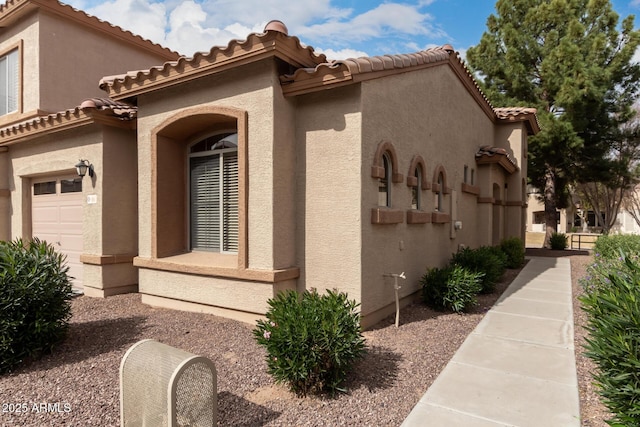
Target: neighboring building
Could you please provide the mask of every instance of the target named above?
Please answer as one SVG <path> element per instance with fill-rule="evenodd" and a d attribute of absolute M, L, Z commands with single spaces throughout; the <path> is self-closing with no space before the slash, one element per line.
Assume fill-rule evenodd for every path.
<path fill-rule="evenodd" d="M 602 233 L 602 226 L 597 216 L 593 210 L 580 209 L 579 201 L 575 206 L 570 206 L 565 209 L 557 209 L 557 224 L 559 233 Z M 536 232 L 543 233 L 545 230 L 544 203 L 538 199 L 537 193 L 530 192 L 528 200 L 527 217 L 527 223 L 526 228 L 528 232 Z M 619 212 L 615 223 L 610 232 L 616 234 L 640 234 L 640 227 L 629 212 L 622 206 Z"/>
<path fill-rule="evenodd" d="M 110 108 L 88 113 L 78 108 L 67 110 L 89 97 L 104 96 L 97 85 L 101 76 L 118 72 L 124 67 L 149 67 L 162 62 L 178 58 L 178 54 L 53 0 L 12 0 L 0 6 L 0 179 L 0 240 L 37 237 L 53 243 L 67 258 L 76 288 L 86 281 L 101 289 L 112 285 L 122 289 L 135 289 L 137 274 L 130 261 L 137 252 L 137 199 L 135 186 L 136 170 L 135 108 Z M 79 180 L 74 167 L 80 158 L 91 160 L 97 172 L 93 179 Z M 89 287 L 84 289 L 91 295 L 109 294 Z M 95 197 L 96 203 L 85 200 L 88 195 Z M 82 254 L 92 254 L 85 258 L 85 265 L 80 260 Z M 123 255 L 129 264 L 120 264 Z"/>
<path fill-rule="evenodd" d="M 78 108 L 2 130 L 0 136 L 9 173 L 5 193 L 10 196 L 10 237 L 31 237 L 29 212 L 36 198 L 24 196 L 39 185 L 41 173 L 67 173 L 77 158 L 89 159 L 94 166 L 94 178 L 83 178 L 82 199 L 83 283 L 86 294 L 105 295 L 130 290 L 135 273 L 143 302 L 160 306 L 204 311 L 249 321 L 266 312 L 267 300 L 283 289 L 338 289 L 360 302 L 364 326 L 371 326 L 394 310 L 393 280 L 385 275 L 405 271 L 407 278 L 400 291 L 406 302 L 419 290 L 419 280 L 428 267 L 442 266 L 460 246 L 491 245 L 509 236 L 525 237 L 527 136 L 539 131 L 534 109 L 493 109 L 450 45 L 411 54 L 329 61 L 287 34 L 285 25 L 274 20 L 262 34 L 250 34 L 244 41 L 232 40 L 227 46 L 143 70 L 103 78 L 100 85 L 111 100 L 92 99 Z M 70 123 L 87 119 L 93 124 L 75 128 Z M 22 161 L 29 164 L 24 173 L 15 168 Z M 70 126 L 58 132 L 61 122 Z"/>

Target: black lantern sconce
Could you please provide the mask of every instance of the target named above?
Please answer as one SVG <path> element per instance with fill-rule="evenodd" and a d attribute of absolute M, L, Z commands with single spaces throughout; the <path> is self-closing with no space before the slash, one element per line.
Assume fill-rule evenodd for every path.
<path fill-rule="evenodd" d="M 94 171 L 93 166 L 88 160 L 80 159 L 78 163 L 75 165 L 76 171 L 79 177 L 83 178 L 86 174 L 88 171 L 89 176 L 92 177 L 94 176 Z"/>

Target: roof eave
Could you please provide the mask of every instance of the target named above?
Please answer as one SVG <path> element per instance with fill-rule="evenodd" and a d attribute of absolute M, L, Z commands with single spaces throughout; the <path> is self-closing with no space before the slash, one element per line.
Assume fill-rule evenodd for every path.
<path fill-rule="evenodd" d="M 252 34 L 244 41 L 232 41 L 226 48 L 214 47 L 207 53 L 197 52 L 193 58 L 182 57 L 172 63 L 166 63 L 161 67 L 157 67 L 147 70 L 143 70 L 108 80 L 104 79 L 99 86 L 113 99 L 119 101 L 133 99 L 142 94 L 209 75 L 222 72 L 230 69 L 269 58 L 278 58 L 297 68 L 315 66 L 322 61 L 326 60 L 324 55 L 314 56 L 313 51 L 307 48 L 302 48 L 298 39 L 274 31 L 270 31 L 264 34 Z"/>
<path fill-rule="evenodd" d="M 178 58 L 180 54 L 126 30 L 90 15 L 67 4 L 62 4 L 57 0 L 9 0 L 2 6 L 0 6 L 0 27 L 7 27 L 13 24 L 17 20 L 31 12 L 40 9 L 91 28 L 109 35 L 109 37 L 121 40 L 129 44 L 135 45 L 141 49 L 169 60 L 174 60 Z"/>
<path fill-rule="evenodd" d="M 12 125 L 0 130 L 0 147 L 6 147 L 20 143 L 26 142 L 38 137 L 45 135 L 49 135 L 93 124 L 103 124 L 108 126 L 134 130 L 136 126 L 136 119 L 124 120 L 113 116 L 107 111 L 92 110 L 88 111 L 78 108 L 69 110 L 37 119 L 17 125 Z"/>
<path fill-rule="evenodd" d="M 500 166 L 510 175 L 516 172 L 519 168 L 507 158 L 507 156 L 497 154 L 499 155 L 488 156 L 484 155 L 476 158 L 476 164 L 483 165 L 496 164 Z"/>

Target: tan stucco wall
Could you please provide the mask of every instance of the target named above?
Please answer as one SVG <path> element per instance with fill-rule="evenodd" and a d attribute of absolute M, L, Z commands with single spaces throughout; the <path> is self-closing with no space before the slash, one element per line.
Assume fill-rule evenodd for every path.
<path fill-rule="evenodd" d="M 138 124 L 139 216 L 139 257 L 149 259 L 154 257 L 154 184 L 153 180 L 155 164 L 153 143 L 154 135 L 161 133 L 157 145 L 169 143 L 164 138 L 170 136 L 183 152 L 180 160 L 186 164 L 187 144 L 196 141 L 199 135 L 206 133 L 206 127 L 198 128 L 198 135 L 162 133 L 163 126 L 177 116 L 216 112 L 223 115 L 225 110 L 247 112 L 247 163 L 248 167 L 247 208 L 247 268 L 256 271 L 270 271 L 294 266 L 295 260 L 295 143 L 292 122 L 295 111 L 290 100 L 281 97 L 275 64 L 270 59 L 223 73 L 203 78 L 174 87 L 143 95 L 138 98 L 139 114 Z M 153 270 L 143 267 L 140 276 L 140 292 L 146 294 L 256 313 L 265 313 L 267 299 L 273 297 L 274 289 L 295 287 L 295 279 L 291 284 L 275 283 L 262 283 L 256 288 L 254 283 L 178 271 Z M 168 230 L 163 228 L 161 233 L 187 234 L 187 225 L 186 220 Z M 223 260 L 219 267 L 229 267 L 228 262 L 221 257 L 210 257 L 206 265 L 216 267 L 216 260 Z M 234 292 L 213 292 L 216 283 L 233 288 Z M 246 292 L 255 292 L 254 297 L 242 293 L 243 288 Z M 278 95 L 274 95 L 274 88 L 278 89 Z M 180 197 L 187 197 L 182 190 Z M 172 283 L 173 287 L 161 284 Z"/>
<path fill-rule="evenodd" d="M 40 13 L 38 39 L 40 46 L 40 75 L 41 87 L 39 108 L 48 111 L 57 111 L 78 105 L 85 99 L 91 97 L 104 97 L 104 93 L 98 87 L 99 80 L 104 76 L 123 73 L 130 70 L 145 69 L 164 63 L 165 59 L 89 28 L 47 13 Z"/>
<path fill-rule="evenodd" d="M 298 99 L 296 120 L 297 158 L 297 250 L 297 265 L 302 269 L 298 287 L 300 291 L 315 288 L 320 291 L 334 288 L 347 293 L 350 298 L 360 301 L 362 245 L 360 230 L 362 225 L 361 208 L 361 138 L 360 87 L 355 86 L 303 96 Z"/>
<path fill-rule="evenodd" d="M 9 170 L 8 152 L 6 148 L 0 148 L 0 240 L 11 240 L 10 202 L 9 179 L 8 168 Z"/>
<path fill-rule="evenodd" d="M 10 27 L 4 28 L 0 37 L 0 54 L 5 54 L 17 47 L 20 49 L 22 59 L 20 70 L 22 79 L 21 92 L 21 98 L 19 101 L 19 109 L 18 113 L 9 115 L 4 117 L 0 117 L 0 124 L 4 124 L 8 121 L 13 121 L 18 120 L 22 112 L 31 112 L 39 109 L 39 102 L 40 82 L 38 77 L 40 66 L 39 26 L 37 20 L 37 14 L 32 14 L 20 20 Z"/>
<path fill-rule="evenodd" d="M 273 195 L 274 191 L 273 148 L 275 131 L 273 97 L 273 69 L 269 64 L 262 63 L 234 70 L 232 75 L 227 73 L 197 80 L 180 86 L 140 96 L 138 100 L 139 111 L 138 126 L 139 213 L 141 220 L 139 232 L 139 252 L 141 257 L 152 257 L 152 169 L 154 165 L 151 157 L 152 131 L 174 115 L 189 111 L 196 113 L 198 108 L 213 107 L 231 108 L 248 112 L 248 146 L 249 182 L 248 207 L 249 267 L 259 269 L 274 269 L 274 259 L 273 226 L 274 222 Z M 186 223 L 182 231 L 186 233 Z"/>
<path fill-rule="evenodd" d="M 95 174 L 101 179 L 103 204 L 102 211 L 102 243 L 99 254 L 137 254 L 137 230 L 138 226 L 137 215 L 137 159 L 136 138 L 135 131 L 104 126 L 102 167 Z"/>
<path fill-rule="evenodd" d="M 20 51 L 21 94 L 18 113 L 0 117 L 0 125 L 20 120 L 24 115 L 31 116 L 40 112 L 55 112 L 78 106 L 85 98 L 96 97 L 104 97 L 104 93 L 98 87 L 99 80 L 106 75 L 120 74 L 129 70 L 146 69 L 164 63 L 165 58 L 79 24 L 45 12 L 34 11 L 3 29 L 0 38 L 0 56 L 17 47 Z"/>
<path fill-rule="evenodd" d="M 95 196 L 96 202 L 83 204 L 83 253 L 96 257 L 119 254 L 135 254 L 136 249 L 135 138 L 134 132 L 93 125 L 32 139 L 9 147 L 8 155 L 10 160 L 9 173 L 12 177 L 9 185 L 11 192 L 11 239 L 19 237 L 26 239 L 31 238 L 31 180 L 35 177 L 75 174 L 74 166 L 78 159 L 88 159 L 96 172 L 92 179 L 87 173 L 83 180 L 83 197 Z M 86 265 L 83 284 L 85 288 L 101 289 L 111 286 L 132 285 L 137 283 L 136 272 L 130 261 L 105 268 L 100 265 Z M 120 278 L 126 278 L 126 283 L 121 283 Z"/>
<path fill-rule="evenodd" d="M 475 161 L 475 154 L 479 146 L 494 143 L 494 125 L 447 65 L 362 83 L 363 126 L 362 149 L 362 203 L 361 207 L 362 227 L 362 311 L 365 316 L 378 317 L 393 311 L 394 292 L 393 279 L 384 277 L 385 273 L 405 272 L 407 279 L 401 282 L 400 296 L 407 296 L 419 290 L 419 280 L 428 267 L 442 267 L 460 245 L 475 246 L 491 243 L 477 231 L 487 226 L 478 215 L 476 196 L 460 191 L 465 165 L 475 170 L 476 181 L 481 179 Z M 446 186 L 454 191 L 445 196 L 446 213 L 453 213 L 450 223 L 407 224 L 406 220 L 399 224 L 370 224 L 370 212 L 377 204 L 378 180 L 372 177 L 370 169 L 377 146 L 381 141 L 390 141 L 395 147 L 398 159 L 399 170 L 404 176 L 403 182 L 391 185 L 392 208 L 405 210 L 410 208 L 411 192 L 405 181 L 413 155 L 421 155 L 425 160 L 427 178 L 431 184 L 434 180 L 434 171 L 440 164 L 446 172 Z M 427 189 L 423 194 L 424 210 L 430 212 L 434 210 L 435 193 Z M 452 222 L 462 220 L 462 230 L 452 231 Z"/>

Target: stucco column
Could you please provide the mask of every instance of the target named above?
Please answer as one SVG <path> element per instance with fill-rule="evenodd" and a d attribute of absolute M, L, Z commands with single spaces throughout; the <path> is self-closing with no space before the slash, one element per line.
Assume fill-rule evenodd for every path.
<path fill-rule="evenodd" d="M 8 162 L 8 147 L 0 147 L 0 225 L 0 240 L 6 241 L 11 239 L 10 203 L 9 173 Z"/>

